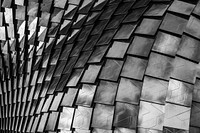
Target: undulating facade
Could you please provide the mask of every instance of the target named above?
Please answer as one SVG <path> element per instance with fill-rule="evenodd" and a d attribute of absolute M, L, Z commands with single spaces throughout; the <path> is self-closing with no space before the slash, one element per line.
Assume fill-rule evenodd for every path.
<path fill-rule="evenodd" d="M 0 132 L 3 133 L 200 133 L 200 19 L 200 1 L 196 0 L 0 0 Z"/>

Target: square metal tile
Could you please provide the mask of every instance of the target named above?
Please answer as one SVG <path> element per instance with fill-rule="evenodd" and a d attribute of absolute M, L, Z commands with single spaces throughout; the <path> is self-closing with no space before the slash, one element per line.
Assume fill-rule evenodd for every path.
<path fill-rule="evenodd" d="M 152 47 L 154 41 L 153 39 L 139 36 L 135 36 L 129 48 L 128 49 L 127 53 L 133 55 L 141 56 L 144 57 L 148 57 L 149 54 Z"/>
<path fill-rule="evenodd" d="M 165 110 L 163 105 L 157 104 L 141 101 L 140 104 L 138 119 L 138 127 L 152 129 L 158 130 L 162 130 L 163 128 L 164 116 Z"/>
<path fill-rule="evenodd" d="M 144 18 L 141 23 L 137 28 L 135 32 L 135 33 L 139 34 L 150 35 L 155 35 L 159 26 L 161 22 L 161 20 L 153 19 Z"/>
<path fill-rule="evenodd" d="M 74 119 L 73 122 L 73 128 L 83 129 L 85 130 L 89 129 L 90 125 L 91 118 L 92 114 L 92 110 L 94 110 L 92 108 L 82 107 L 83 106 L 78 106 L 77 110 L 76 108 Z"/>
<path fill-rule="evenodd" d="M 117 93 L 116 100 L 117 101 L 118 101 L 134 104 L 139 104 L 139 100 L 142 86 L 142 82 L 140 82 L 138 81 L 125 78 L 121 78 L 120 81 Z"/>
<path fill-rule="evenodd" d="M 135 79 L 142 80 L 147 66 L 147 62 L 149 61 L 139 58 L 135 57 L 127 56 L 126 60 L 121 73 L 121 76 Z"/>
<path fill-rule="evenodd" d="M 200 52 L 200 47 L 199 45 L 200 41 L 191 37 L 187 36 L 188 35 L 183 35 L 181 41 L 179 48 L 177 52 L 178 53 L 176 54 L 181 56 L 197 62 L 199 62 L 200 60 L 200 55 L 199 50 Z"/>
<path fill-rule="evenodd" d="M 96 91 L 96 85 L 83 84 L 82 89 L 79 90 L 79 92 L 78 97 L 76 101 L 76 105 L 86 106 L 90 107 L 92 103 L 95 91 Z"/>
<path fill-rule="evenodd" d="M 190 116 L 191 109 L 188 107 L 181 106 L 173 104 L 167 103 L 165 106 L 165 113 L 164 122 L 164 126 L 173 128 L 185 130 L 189 130 L 189 126 Z"/>
<path fill-rule="evenodd" d="M 183 32 L 186 26 L 187 22 L 187 20 L 178 16 L 168 13 L 167 13 L 164 18 L 160 27 L 160 29 L 170 32 L 177 34 L 182 35 Z"/>
<path fill-rule="evenodd" d="M 99 103 L 108 104 L 113 105 L 114 103 L 117 91 L 118 84 L 114 82 L 105 81 L 101 80 L 98 86 L 95 96 L 94 102 Z"/>
<path fill-rule="evenodd" d="M 61 112 L 58 126 L 58 129 L 69 130 L 71 129 L 72 122 L 74 111 L 76 109 L 73 108 L 63 107 L 63 111 Z"/>
<path fill-rule="evenodd" d="M 147 68 L 145 74 L 151 76 L 159 78 L 168 80 L 171 75 L 171 73 L 173 69 L 173 62 L 174 58 L 173 58 L 159 54 L 152 52 L 151 52 Z"/>
<path fill-rule="evenodd" d="M 165 54 L 173 56 L 175 56 L 178 49 L 179 48 L 180 38 L 177 37 L 163 32 L 159 31 L 156 37 L 156 39 L 153 46 L 152 50 L 155 51 Z"/>
<path fill-rule="evenodd" d="M 138 108 L 138 106 L 124 103 L 117 102 L 116 105 L 115 111 L 114 122 L 114 126 L 117 127 L 121 127 L 135 129 L 137 125 Z"/>
<path fill-rule="evenodd" d="M 92 125 L 90 126 L 103 129 L 111 129 L 112 127 L 113 120 L 114 110 L 114 106 L 110 106 L 101 104 L 96 104 L 95 108 L 94 109 L 92 123 Z"/>
<path fill-rule="evenodd" d="M 172 103 L 178 104 L 186 106 L 189 106 L 190 108 L 192 101 L 193 85 L 179 81 L 174 79 L 170 79 L 169 82 L 169 84 L 167 94 L 166 101 Z"/>
<path fill-rule="evenodd" d="M 195 6 L 195 5 L 185 2 L 179 0 L 175 0 L 168 9 L 170 11 L 186 15 L 190 15 L 193 10 Z"/>
<path fill-rule="evenodd" d="M 141 99 L 147 101 L 163 104 L 165 104 L 165 100 L 167 95 L 168 86 L 168 82 L 163 80 L 158 79 L 146 76 L 145 75 L 143 84 L 142 88 Z"/>
<path fill-rule="evenodd" d="M 117 58 L 123 58 L 126 52 L 129 45 L 129 43 L 127 42 L 118 41 L 114 41 L 112 45 L 109 49 L 108 53 L 107 53 L 106 57 Z"/>
<path fill-rule="evenodd" d="M 114 81 L 117 81 L 121 70 L 122 69 L 123 61 L 117 60 L 107 59 L 105 66 L 103 66 L 103 67 L 100 74 L 99 78 L 102 79 Z"/>
<path fill-rule="evenodd" d="M 196 64 L 192 62 L 182 58 L 178 57 L 176 57 L 174 61 L 174 67 L 173 71 L 171 75 L 171 77 L 187 82 L 194 84 L 195 80 L 196 70 Z"/>

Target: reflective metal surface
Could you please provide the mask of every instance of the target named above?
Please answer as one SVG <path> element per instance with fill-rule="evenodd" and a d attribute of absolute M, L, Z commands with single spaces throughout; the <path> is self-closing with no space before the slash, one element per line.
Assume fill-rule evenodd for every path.
<path fill-rule="evenodd" d="M 116 98 L 117 101 L 125 102 L 134 104 L 138 104 L 139 102 L 139 98 L 141 91 L 141 86 L 142 86 L 141 82 L 138 81 L 125 78 L 121 78 L 120 81 L 118 88 L 118 90 Z"/>
<path fill-rule="evenodd" d="M 38 132 L 43 133 L 200 133 L 200 41 L 200 0 L 27 0 L 0 0 L 0 132 L 5 133 L 15 132 L 18 133 L 34 133 Z"/>

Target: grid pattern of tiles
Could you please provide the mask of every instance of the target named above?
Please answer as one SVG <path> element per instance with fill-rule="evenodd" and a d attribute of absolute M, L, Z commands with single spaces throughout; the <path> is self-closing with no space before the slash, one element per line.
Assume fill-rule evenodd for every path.
<path fill-rule="evenodd" d="M 200 19 L 200 1 L 196 0 L 192 1 L 188 0 L 26 0 L 0 0 L 0 132 L 5 133 L 11 132 L 22 133 L 30 132 L 53 133 L 200 133 Z"/>

